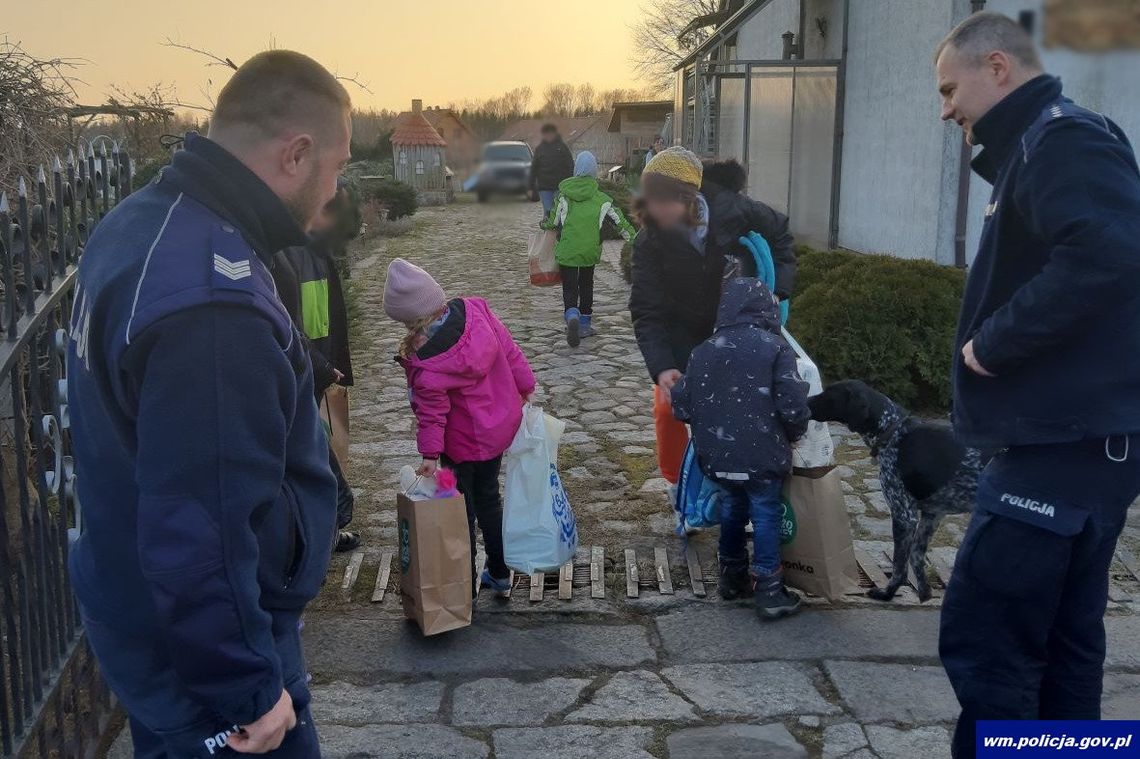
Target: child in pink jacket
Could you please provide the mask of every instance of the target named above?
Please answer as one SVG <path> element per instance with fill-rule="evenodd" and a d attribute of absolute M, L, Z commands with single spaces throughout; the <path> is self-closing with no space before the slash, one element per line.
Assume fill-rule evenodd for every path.
<path fill-rule="evenodd" d="M 417 445 L 423 461 L 418 474 L 433 475 L 441 462 L 453 470 L 466 503 L 470 532 L 474 578 L 475 522 L 482 529 L 488 565 L 478 582 L 504 597 L 509 591 L 509 571 L 504 560 L 499 473 L 503 456 L 521 424 L 523 403 L 531 398 L 537 383 L 529 364 L 509 332 L 482 298 L 458 298 L 448 301 L 442 288 L 426 271 L 400 258 L 389 265 L 384 296 L 385 313 L 409 329 L 401 344 L 398 361 L 406 371 L 412 408 L 417 420 Z"/>

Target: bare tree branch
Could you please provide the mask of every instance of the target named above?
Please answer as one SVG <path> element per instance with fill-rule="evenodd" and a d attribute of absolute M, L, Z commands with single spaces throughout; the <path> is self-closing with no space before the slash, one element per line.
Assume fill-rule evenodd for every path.
<path fill-rule="evenodd" d="M 335 74 L 336 79 L 340 81 L 349 83 L 354 85 L 363 91 L 369 94 L 374 94 L 367 84 L 362 82 L 358 78 L 358 74 L 354 74 L 353 76 L 346 76 L 338 74 Z"/>
<path fill-rule="evenodd" d="M 709 29 L 688 30 L 689 25 L 697 18 L 718 12 L 719 0 L 646 0 L 641 7 L 641 18 L 631 28 L 634 43 L 633 66 L 639 77 L 660 94 L 670 91 L 674 82 L 673 67 L 693 49 L 709 37 Z"/>
<path fill-rule="evenodd" d="M 82 63 L 76 59 L 57 58 L 39 59 L 24 51 L 19 43 L 4 37 L 0 42 L 0 190 L 14 188 L 20 177 L 31 178 L 40 165 L 48 165 L 51 158 L 66 145 L 68 134 L 68 120 L 64 109 L 72 105 L 75 98 L 73 71 Z"/>
<path fill-rule="evenodd" d="M 232 69 L 237 71 L 238 66 L 230 58 L 220 56 L 210 52 L 184 43 L 176 42 L 168 36 L 162 46 L 188 51 L 204 57 L 208 59 L 207 66 L 219 66 Z"/>

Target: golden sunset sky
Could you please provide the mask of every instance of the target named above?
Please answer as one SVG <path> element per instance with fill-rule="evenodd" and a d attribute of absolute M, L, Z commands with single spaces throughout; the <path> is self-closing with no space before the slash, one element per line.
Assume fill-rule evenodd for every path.
<path fill-rule="evenodd" d="M 418 96 L 428 105 L 445 105 L 448 101 L 494 96 L 514 86 L 529 85 L 538 95 L 549 82 L 589 82 L 599 89 L 637 86 L 630 63 L 629 25 L 639 16 L 639 0 L 575 0 L 571 3 L 515 0 L 202 0 L 191 2 L 154 2 L 150 0 L 64 0 L 60 2 L 5 2 L 0 19 L 0 33 L 38 57 L 74 57 L 88 60 L 76 73 L 82 103 L 103 102 L 113 83 L 129 91 L 159 82 L 174 85 L 181 101 L 205 104 L 201 91 L 211 78 L 215 94 L 229 74 L 225 68 L 208 68 L 197 55 L 161 46 L 166 37 L 231 58 L 237 63 L 268 46 L 301 50 L 342 75 L 356 75 L 372 89 L 372 94 L 349 87 L 356 106 L 404 109 Z"/>

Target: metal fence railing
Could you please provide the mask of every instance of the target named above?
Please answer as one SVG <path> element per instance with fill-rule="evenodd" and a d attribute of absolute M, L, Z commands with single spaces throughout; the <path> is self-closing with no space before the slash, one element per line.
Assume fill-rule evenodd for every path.
<path fill-rule="evenodd" d="M 56 159 L 50 172 L 41 167 L 36 180 L 19 179 L 14 198 L 0 195 L 0 509 L 0 757 L 91 757 L 113 710 L 112 697 L 100 679 L 86 645 L 67 573 L 68 542 L 80 518 L 70 451 L 64 357 L 78 261 L 91 230 L 110 209 L 131 191 L 130 162 L 125 152 L 80 146 L 79 157 L 70 152 L 66 163 Z"/>

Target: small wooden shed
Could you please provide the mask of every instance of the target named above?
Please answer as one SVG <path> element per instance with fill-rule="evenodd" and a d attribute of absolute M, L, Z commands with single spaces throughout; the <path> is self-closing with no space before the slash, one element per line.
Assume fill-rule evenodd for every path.
<path fill-rule="evenodd" d="M 421 203 L 428 205 L 441 205 L 446 203 L 448 198 L 447 175 L 445 168 L 445 150 L 447 143 L 423 115 L 422 100 L 413 100 L 412 111 L 402 115 L 397 122 L 391 140 L 393 152 L 395 178 L 416 188 Z"/>

